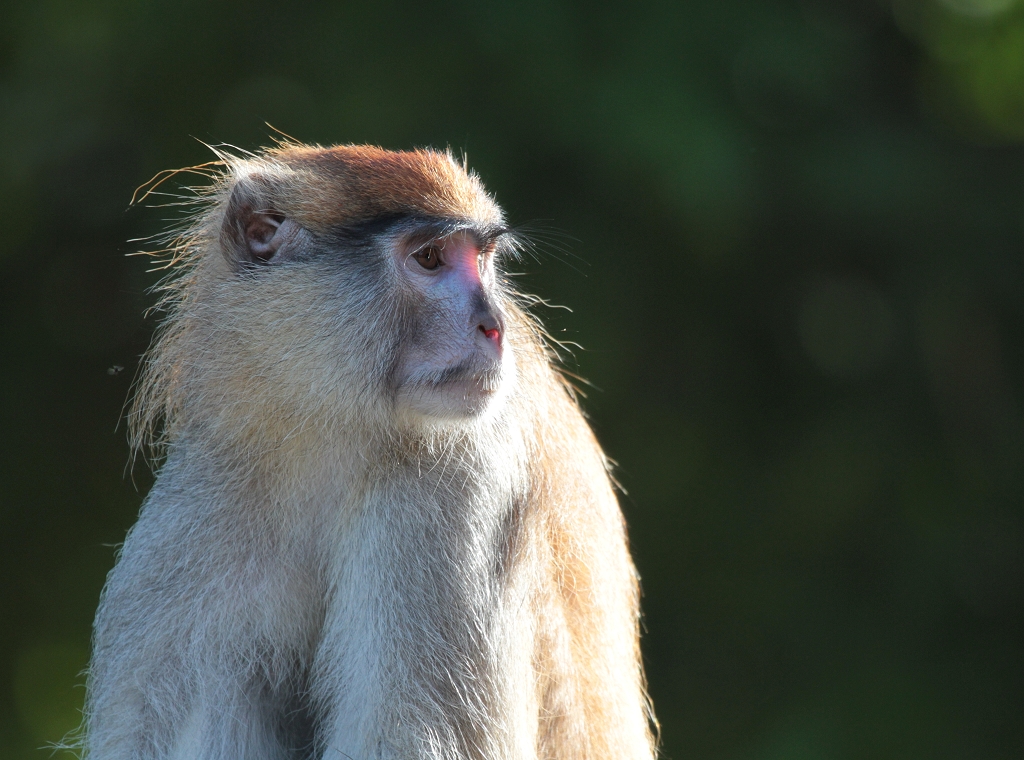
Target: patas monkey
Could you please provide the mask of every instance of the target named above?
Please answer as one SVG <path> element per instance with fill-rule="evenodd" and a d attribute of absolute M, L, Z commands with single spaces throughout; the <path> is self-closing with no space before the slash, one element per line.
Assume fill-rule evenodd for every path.
<path fill-rule="evenodd" d="M 178 273 L 170 284 L 169 313 L 146 360 L 132 415 L 138 440 L 159 428 L 167 457 L 104 589 L 96 621 L 87 697 L 85 748 L 88 760 L 391 760 L 650 760 L 653 746 L 638 647 L 637 581 L 604 457 L 553 360 L 541 331 L 498 266 L 516 244 L 501 211 L 476 178 L 448 154 L 427 150 L 396 152 L 361 146 L 321 148 L 287 143 L 248 159 L 226 156 L 202 211 L 173 249 Z"/>

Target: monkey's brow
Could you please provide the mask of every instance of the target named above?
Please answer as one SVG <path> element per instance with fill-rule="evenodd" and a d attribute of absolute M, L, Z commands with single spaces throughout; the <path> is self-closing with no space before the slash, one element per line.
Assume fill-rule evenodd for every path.
<path fill-rule="evenodd" d="M 425 243 L 459 233 L 468 234 L 482 248 L 490 246 L 506 235 L 515 234 L 510 228 L 501 225 L 483 224 L 471 219 L 456 218 L 431 217 L 416 215 L 408 215 L 391 219 L 386 222 L 382 220 L 363 228 L 363 233 L 374 237 L 384 234 L 402 233 L 413 241 Z"/>
<path fill-rule="evenodd" d="M 403 233 L 426 242 L 461 232 L 471 235 L 482 248 L 494 243 L 504 236 L 514 236 L 518 234 L 512 229 L 502 225 L 483 225 L 471 219 L 435 217 L 413 214 L 389 214 L 363 221 L 355 225 L 347 226 L 336 230 L 337 235 L 351 242 L 368 242 L 374 238 L 395 233 Z"/>
<path fill-rule="evenodd" d="M 518 236 L 515 230 L 509 227 L 503 226 L 491 226 L 480 232 L 480 242 L 486 244 L 490 244 L 495 242 L 504 237 L 514 237 Z"/>
<path fill-rule="evenodd" d="M 495 225 L 482 225 L 472 220 L 462 219 L 412 218 L 408 220 L 408 230 L 414 237 L 427 239 L 445 237 L 457 233 L 464 233 L 473 237 L 480 246 L 484 247 L 494 242 L 503 235 L 511 231 L 504 227 Z"/>

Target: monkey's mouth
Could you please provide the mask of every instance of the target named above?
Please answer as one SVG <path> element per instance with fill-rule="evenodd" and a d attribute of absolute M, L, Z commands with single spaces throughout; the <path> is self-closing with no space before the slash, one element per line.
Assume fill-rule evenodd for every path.
<path fill-rule="evenodd" d="M 460 386 L 468 389 L 472 388 L 484 393 L 492 393 L 500 389 L 502 378 L 502 369 L 499 362 L 481 369 L 478 361 L 467 360 L 424 376 L 420 381 L 424 387 L 438 390 L 442 390 Z"/>
<path fill-rule="evenodd" d="M 481 362 L 479 358 L 470 358 L 460 362 L 407 378 L 398 389 L 398 407 L 407 409 L 428 418 L 454 420 L 472 418 L 484 412 L 507 383 L 506 373 L 501 362 Z"/>

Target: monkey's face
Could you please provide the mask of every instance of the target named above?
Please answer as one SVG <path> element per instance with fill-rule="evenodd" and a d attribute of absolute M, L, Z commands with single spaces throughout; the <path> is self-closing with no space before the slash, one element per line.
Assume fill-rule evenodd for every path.
<path fill-rule="evenodd" d="M 256 174 L 238 181 L 227 203 L 220 232 L 221 263 L 228 266 L 210 288 L 211 318 L 203 318 L 203 330 L 216 333 L 206 375 L 233 378 L 230 385 L 220 381 L 218 394 L 246 399 L 245 409 L 257 408 L 283 430 L 342 415 L 346 424 L 429 426 L 477 419 L 496 410 L 514 382 L 515 368 L 508 332 L 508 301 L 494 267 L 498 251 L 514 244 L 498 218 L 449 218 L 405 212 L 340 225 L 283 201 L 289 195 L 276 188 L 274 177 Z M 226 407 L 232 411 L 240 406 L 233 399 Z"/>
<path fill-rule="evenodd" d="M 455 420 L 476 417 L 496 407 L 509 388 L 515 370 L 495 267 L 495 237 L 466 230 L 437 236 L 428 229 L 392 236 L 389 242 L 391 272 L 397 284 L 403 317 L 393 376 L 394 396 L 398 412 L 404 417 L 432 420 Z"/>

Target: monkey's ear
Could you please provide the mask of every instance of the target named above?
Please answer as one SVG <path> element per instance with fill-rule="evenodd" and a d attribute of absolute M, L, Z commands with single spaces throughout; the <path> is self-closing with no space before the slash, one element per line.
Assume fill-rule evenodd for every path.
<path fill-rule="evenodd" d="M 228 260 L 237 266 L 245 268 L 269 263 L 294 235 L 296 224 L 286 218 L 284 214 L 275 209 L 269 198 L 270 183 L 262 176 L 256 175 L 239 180 L 233 189 L 227 205 L 220 236 L 221 247 Z"/>

